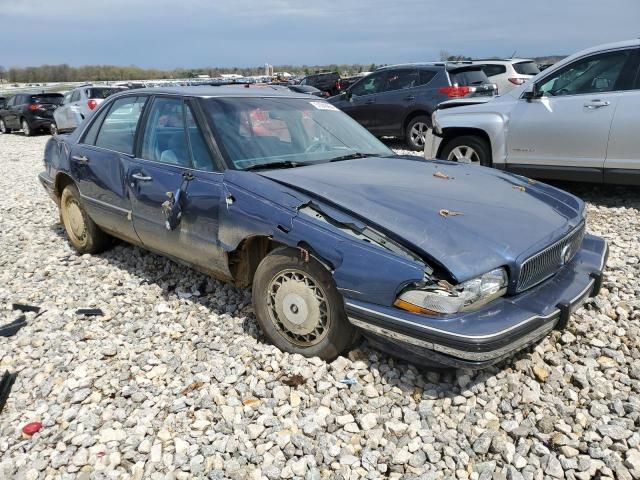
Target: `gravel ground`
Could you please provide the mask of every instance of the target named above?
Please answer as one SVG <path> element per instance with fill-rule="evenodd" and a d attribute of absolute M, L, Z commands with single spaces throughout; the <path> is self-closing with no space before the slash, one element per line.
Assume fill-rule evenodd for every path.
<path fill-rule="evenodd" d="M 18 372 L 17 380 L 0 420 L 0 478 L 138 478 L 307 478 L 410 478 L 537 479 L 640 478 L 640 381 L 639 262 L 640 192 L 631 188 L 572 186 L 572 190 L 589 201 L 589 231 L 606 236 L 612 248 L 602 295 L 576 313 L 567 331 L 553 335 L 509 362 L 481 372 L 420 370 L 362 345 L 332 363 L 285 354 L 263 341 L 251 311 L 249 291 L 236 289 L 137 248 L 121 244 L 99 256 L 77 256 L 67 243 L 54 206 L 36 180 L 47 136 L 28 138 L 19 135 L 0 135 L 0 234 L 0 316 L 5 323 L 19 315 L 10 310 L 13 302 L 35 304 L 47 311 L 40 316 L 28 313 L 28 323 L 14 338 L 0 338 L 0 369 Z M 101 318 L 76 315 L 78 307 L 99 307 L 106 313 Z M 21 433 L 23 425 L 41 421 L 42 429 L 30 438 Z M 352 386 L 339 382 L 346 378 L 358 381 Z"/>

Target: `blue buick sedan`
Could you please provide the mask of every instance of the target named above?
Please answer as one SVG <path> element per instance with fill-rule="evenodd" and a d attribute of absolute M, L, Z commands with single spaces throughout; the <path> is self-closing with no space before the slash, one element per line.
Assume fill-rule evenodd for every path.
<path fill-rule="evenodd" d="M 475 368 L 497 362 L 544 337 L 553 329 L 564 329 L 573 311 L 600 289 L 608 249 L 605 240 L 585 233 L 586 209 L 581 199 L 547 185 L 488 168 L 397 155 L 345 114 L 323 100 L 287 91 L 257 88 L 191 87 L 128 91 L 109 98 L 72 134 L 52 137 L 45 149 L 45 170 L 38 178 L 57 205 L 71 245 L 80 253 L 97 253 L 109 247 L 115 237 L 161 254 L 217 278 L 251 288 L 255 315 L 266 337 L 281 350 L 329 360 L 349 349 L 362 332 L 374 346 L 414 362 Z"/>

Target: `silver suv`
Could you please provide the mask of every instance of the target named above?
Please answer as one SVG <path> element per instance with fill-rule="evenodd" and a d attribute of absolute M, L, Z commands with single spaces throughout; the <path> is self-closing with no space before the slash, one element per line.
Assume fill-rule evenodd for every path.
<path fill-rule="evenodd" d="M 429 131 L 425 139 L 425 157 L 446 159 L 495 167 L 535 177 L 583 181 L 640 185 L 640 136 L 637 131 L 640 113 L 640 39 L 593 47 L 573 55 L 537 75 L 534 79 L 504 95 L 479 104 L 481 99 L 446 102 L 432 116 L 433 130 Z"/>
<path fill-rule="evenodd" d="M 88 117 L 97 106 L 109 96 L 126 89 L 122 87 L 99 85 L 82 85 L 66 93 L 63 104 L 54 113 L 54 121 L 51 125 L 51 133 L 53 134 L 69 132 L 74 130 L 84 119 Z"/>

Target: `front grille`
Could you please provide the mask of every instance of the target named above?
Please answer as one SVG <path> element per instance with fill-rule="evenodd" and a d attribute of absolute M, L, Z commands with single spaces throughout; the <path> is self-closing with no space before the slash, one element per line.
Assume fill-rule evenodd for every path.
<path fill-rule="evenodd" d="M 538 284 L 553 275 L 558 270 L 572 259 L 580 248 L 585 234 L 585 225 L 583 223 L 564 238 L 524 261 L 521 267 L 516 291 L 520 292 L 530 288 Z"/>

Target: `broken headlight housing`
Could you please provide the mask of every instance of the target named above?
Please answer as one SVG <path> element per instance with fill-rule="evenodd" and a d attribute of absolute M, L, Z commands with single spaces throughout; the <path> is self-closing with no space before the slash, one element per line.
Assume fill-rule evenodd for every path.
<path fill-rule="evenodd" d="M 505 268 L 497 268 L 478 277 L 464 282 L 454 286 L 443 280 L 417 288 L 409 288 L 402 292 L 395 301 L 394 306 L 411 312 L 430 315 L 439 314 L 452 314 L 462 311 L 475 309 L 503 295 L 506 291 L 508 283 L 508 276 Z"/>

